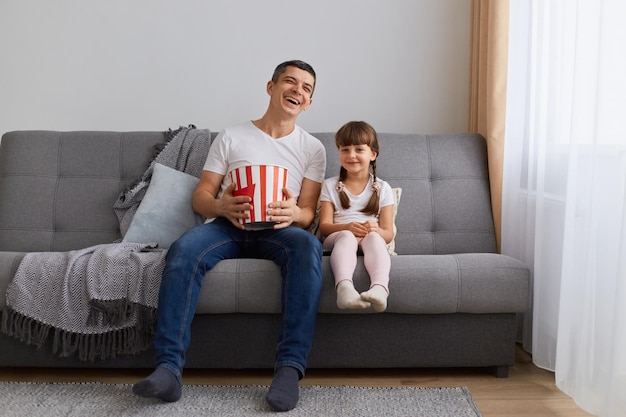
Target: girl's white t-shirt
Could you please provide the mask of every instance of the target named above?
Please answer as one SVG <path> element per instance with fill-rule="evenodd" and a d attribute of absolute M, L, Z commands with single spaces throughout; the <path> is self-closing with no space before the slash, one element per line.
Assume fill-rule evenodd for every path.
<path fill-rule="evenodd" d="M 369 220 L 377 220 L 377 216 L 369 215 L 359 211 L 365 207 L 370 199 L 373 192 L 372 186 L 374 178 L 372 174 L 363 192 L 357 195 L 350 193 L 347 189 L 345 190 L 350 200 L 350 208 L 344 210 L 341 204 L 338 192 L 336 188 L 339 177 L 338 176 L 325 179 L 321 192 L 320 201 L 327 201 L 332 203 L 334 207 L 334 222 L 338 224 L 343 224 L 353 222 L 363 222 Z M 389 184 L 379 178 L 376 178 L 380 186 L 379 203 L 379 213 L 381 208 L 394 204 L 392 190 Z"/>

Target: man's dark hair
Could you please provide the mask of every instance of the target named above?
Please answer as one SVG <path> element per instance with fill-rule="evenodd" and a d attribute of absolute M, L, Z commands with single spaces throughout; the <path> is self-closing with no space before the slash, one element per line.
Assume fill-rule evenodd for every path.
<path fill-rule="evenodd" d="M 300 60 L 289 60 L 291 61 L 286 61 L 278 65 L 275 70 L 272 77 L 272 82 L 278 82 L 279 76 L 286 71 L 287 67 L 293 66 L 305 71 L 311 74 L 314 78 L 314 82 L 313 89 L 315 88 L 316 74 L 312 66 L 305 62 Z"/>

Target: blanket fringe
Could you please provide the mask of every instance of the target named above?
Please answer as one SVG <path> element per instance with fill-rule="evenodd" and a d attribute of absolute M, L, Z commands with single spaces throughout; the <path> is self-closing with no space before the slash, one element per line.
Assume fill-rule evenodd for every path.
<path fill-rule="evenodd" d="M 118 355 L 132 355 L 140 353 L 150 348 L 154 334 L 154 325 L 156 321 L 156 309 L 136 304 L 129 309 L 136 309 L 139 316 L 138 322 L 143 324 L 111 331 L 104 333 L 92 334 L 74 333 L 55 328 L 21 314 L 6 306 L 2 312 L 2 324 L 1 329 L 2 333 L 15 338 L 28 345 L 34 345 L 37 349 L 41 349 L 48 338 L 51 331 L 53 332 L 52 353 L 62 357 L 68 357 L 76 355 L 81 361 L 93 361 L 97 359 L 104 360 L 108 358 L 114 358 Z"/>
<path fill-rule="evenodd" d="M 2 333 L 7 335 L 12 336 L 29 345 L 34 345 L 40 350 L 49 334 L 51 327 L 18 313 L 6 305 L 2 312 L 2 324 L 1 329 Z"/>

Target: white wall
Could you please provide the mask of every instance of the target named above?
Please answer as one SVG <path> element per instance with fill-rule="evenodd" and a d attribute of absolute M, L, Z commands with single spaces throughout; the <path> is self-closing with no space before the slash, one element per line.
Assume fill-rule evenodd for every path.
<path fill-rule="evenodd" d="M 288 59 L 304 59 L 314 67 L 318 76 L 313 106 L 299 118 L 299 124 L 310 131 L 334 131 L 347 120 L 368 120 L 378 131 L 426 133 L 466 131 L 468 107 L 470 0 L 107 0 L 0 0 L 0 132 L 25 129 L 82 130 L 164 130 L 191 123 L 214 130 L 261 116 L 269 102 L 264 88 L 277 64 Z"/>

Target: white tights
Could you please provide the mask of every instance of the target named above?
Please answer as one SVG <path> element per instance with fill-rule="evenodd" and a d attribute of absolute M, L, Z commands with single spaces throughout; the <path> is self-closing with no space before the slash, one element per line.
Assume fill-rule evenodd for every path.
<path fill-rule="evenodd" d="M 386 300 L 388 292 L 389 274 L 391 261 L 384 239 L 377 233 L 369 233 L 363 238 L 358 238 L 348 231 L 340 231 L 331 234 L 324 240 L 323 245 L 324 250 L 331 250 L 330 261 L 333 272 L 338 293 L 338 307 L 343 308 L 366 308 L 372 304 L 376 311 L 383 311 L 386 307 Z M 357 251 L 360 245 L 364 256 L 364 265 L 370 277 L 370 290 L 360 295 L 356 291 L 352 285 L 352 281 L 357 262 Z M 348 281 L 351 286 L 339 285 L 343 281 Z"/>

